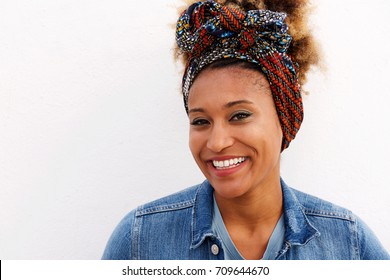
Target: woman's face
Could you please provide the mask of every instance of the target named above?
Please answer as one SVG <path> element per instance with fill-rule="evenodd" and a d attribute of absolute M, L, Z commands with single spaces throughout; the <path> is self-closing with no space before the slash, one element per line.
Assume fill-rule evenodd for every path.
<path fill-rule="evenodd" d="M 279 181 L 280 154 L 282 142 L 282 132 L 268 82 L 262 74 L 256 71 L 236 66 L 222 69 L 204 69 L 195 80 L 190 90 L 188 103 L 190 126 L 189 145 L 194 158 L 202 172 L 209 181 L 218 195 L 227 198 L 234 198 L 249 195 L 254 192 L 261 191 L 262 187 Z"/>

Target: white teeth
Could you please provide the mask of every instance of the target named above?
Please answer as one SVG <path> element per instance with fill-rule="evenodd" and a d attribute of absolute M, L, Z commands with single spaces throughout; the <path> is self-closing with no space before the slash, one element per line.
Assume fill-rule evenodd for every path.
<path fill-rule="evenodd" d="M 245 161 L 247 159 L 244 157 L 240 157 L 238 158 L 234 158 L 229 160 L 219 161 L 214 160 L 213 163 L 214 167 L 215 167 L 218 169 L 226 169 L 235 167 Z"/>

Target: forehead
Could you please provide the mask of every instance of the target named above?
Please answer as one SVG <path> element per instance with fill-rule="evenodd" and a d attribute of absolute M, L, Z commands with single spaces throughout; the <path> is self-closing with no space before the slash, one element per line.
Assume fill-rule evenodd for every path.
<path fill-rule="evenodd" d="M 251 69 L 247 69 L 240 67 L 226 67 L 228 68 L 214 69 L 206 69 L 201 72 L 195 80 L 189 92 L 188 105 L 189 109 L 196 107 L 201 107 L 205 106 L 231 102 L 235 100 L 248 100 L 254 103 L 262 103 L 264 98 L 270 99 L 271 92 L 269 84 L 264 75 L 258 71 Z"/>

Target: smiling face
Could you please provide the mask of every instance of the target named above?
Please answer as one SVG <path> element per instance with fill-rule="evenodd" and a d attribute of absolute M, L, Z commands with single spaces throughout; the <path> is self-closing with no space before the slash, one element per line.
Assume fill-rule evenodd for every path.
<path fill-rule="evenodd" d="M 268 81 L 260 72 L 236 66 L 217 69 L 204 69 L 195 80 L 190 90 L 188 102 L 190 129 L 189 145 L 193 156 L 202 172 L 214 188 L 216 195 L 226 198 L 233 198 L 246 196 L 265 191 L 265 188 L 278 183 L 280 179 L 280 154 L 282 142 L 282 132 L 269 85 Z"/>

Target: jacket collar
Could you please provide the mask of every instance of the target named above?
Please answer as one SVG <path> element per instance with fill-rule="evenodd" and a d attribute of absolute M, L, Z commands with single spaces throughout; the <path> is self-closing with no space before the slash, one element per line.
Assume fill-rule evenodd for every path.
<path fill-rule="evenodd" d="M 195 249 L 201 245 L 207 237 L 214 237 L 215 235 L 212 230 L 213 208 L 213 189 L 209 182 L 206 179 L 200 186 L 197 191 L 195 199 L 195 203 L 193 208 L 192 217 L 192 238 L 191 249 Z"/>
<path fill-rule="evenodd" d="M 311 224 L 306 215 L 303 207 L 293 190 L 281 179 L 281 183 L 283 195 L 283 202 L 285 225 L 285 241 L 292 245 L 305 245 L 313 238 L 320 235 L 319 231 Z M 216 238 L 216 237 L 212 230 L 213 208 L 213 189 L 209 182 L 205 180 L 198 189 L 196 195 L 192 215 L 192 238 L 191 249 L 194 249 L 198 247 L 204 242 L 207 237 Z"/>
<path fill-rule="evenodd" d="M 296 195 L 292 189 L 281 179 L 281 183 L 283 195 L 283 202 L 285 225 L 286 230 L 285 233 L 285 239 L 289 244 L 294 245 L 304 245 L 308 243 L 311 239 L 320 235 L 319 231 L 312 225 L 306 216 L 304 207 L 299 201 Z"/>

